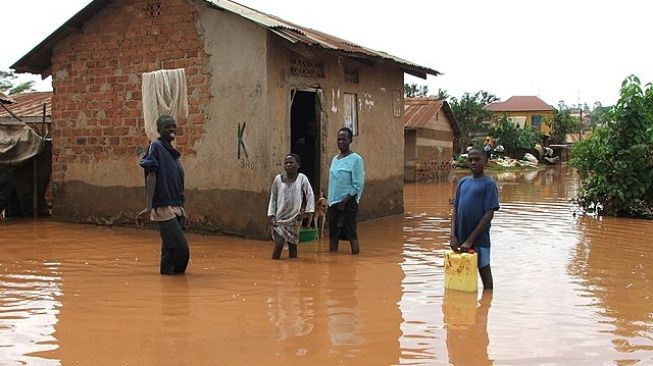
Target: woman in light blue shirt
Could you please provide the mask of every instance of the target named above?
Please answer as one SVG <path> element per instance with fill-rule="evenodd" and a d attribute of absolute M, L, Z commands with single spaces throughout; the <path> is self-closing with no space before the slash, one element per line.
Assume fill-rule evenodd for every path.
<path fill-rule="evenodd" d="M 359 254 L 359 243 L 357 233 L 356 217 L 358 212 L 360 200 L 364 185 L 364 164 L 361 156 L 349 149 L 353 139 L 353 133 L 351 129 L 344 127 L 338 131 L 337 142 L 340 153 L 333 158 L 329 172 L 328 197 L 328 209 L 327 213 L 329 228 L 330 251 L 338 251 L 339 240 L 350 240 L 352 254 Z"/>

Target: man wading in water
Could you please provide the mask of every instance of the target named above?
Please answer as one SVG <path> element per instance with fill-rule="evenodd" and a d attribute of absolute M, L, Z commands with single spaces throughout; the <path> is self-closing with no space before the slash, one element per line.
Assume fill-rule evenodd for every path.
<path fill-rule="evenodd" d="M 182 230 L 185 213 L 183 206 L 184 202 L 184 172 L 179 158 L 180 154 L 171 144 L 175 137 L 176 123 L 172 116 L 160 116 L 157 121 L 157 130 L 160 135 L 158 139 L 151 143 L 149 150 L 140 163 L 145 172 L 146 208 L 137 215 L 136 222 L 138 226 L 144 226 L 146 217 L 158 223 L 162 241 L 161 246 L 160 274 L 165 275 L 172 275 L 185 272 L 190 256 L 188 243 Z"/>

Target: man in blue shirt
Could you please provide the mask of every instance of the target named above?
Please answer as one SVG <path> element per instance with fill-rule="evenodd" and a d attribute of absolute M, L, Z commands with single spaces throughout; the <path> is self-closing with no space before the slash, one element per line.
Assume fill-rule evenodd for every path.
<path fill-rule="evenodd" d="M 454 201 L 452 215 L 451 248 L 456 251 L 466 252 L 472 248 L 477 252 L 479 273 L 485 290 L 493 290 L 493 282 L 490 264 L 490 227 L 495 211 L 499 209 L 498 190 L 495 182 L 489 177 L 484 174 L 484 168 L 487 162 L 486 154 L 480 149 L 472 148 L 468 153 L 468 161 L 472 175 L 463 178 L 458 184 Z"/>
<path fill-rule="evenodd" d="M 171 144 L 175 137 L 176 123 L 171 116 L 160 116 L 157 121 L 157 130 L 161 136 L 151 144 L 149 150 L 139 164 L 145 170 L 146 184 L 146 208 L 137 215 L 137 225 L 142 226 L 146 218 L 158 223 L 162 240 L 161 253 L 160 273 L 164 275 L 172 275 L 185 272 L 189 261 L 189 246 L 182 229 L 184 219 L 186 215 L 184 208 L 184 172 L 180 160 L 180 154 Z"/>

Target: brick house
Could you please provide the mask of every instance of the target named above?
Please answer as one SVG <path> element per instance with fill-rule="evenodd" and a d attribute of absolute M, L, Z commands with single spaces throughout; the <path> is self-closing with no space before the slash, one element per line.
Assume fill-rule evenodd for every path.
<path fill-rule="evenodd" d="M 428 97 L 418 97 L 410 98 L 406 97 L 405 101 L 404 114 L 402 120 L 404 128 L 404 163 L 405 181 L 411 181 L 442 178 L 449 170 L 450 158 L 460 149 L 456 146 L 460 130 L 459 126 L 448 103 L 444 100 Z"/>
<path fill-rule="evenodd" d="M 427 74 L 438 75 L 437 71 L 312 30 L 298 26 L 227 0 L 94 0 L 12 66 L 18 72 L 38 73 L 53 78 L 52 116 L 54 149 L 53 178 L 54 217 L 68 221 L 94 223 L 129 224 L 144 204 L 143 175 L 137 163 L 149 144 L 142 125 L 141 74 L 168 67 L 186 69 L 190 116 L 178 119 L 179 132 L 176 140 L 186 171 L 187 206 L 191 228 L 259 238 L 268 237 L 265 209 L 273 176 L 282 170 L 281 159 L 290 149 L 303 155 L 302 169 L 312 182 L 316 192 L 325 189 L 331 157 L 337 152 L 335 132 L 345 124 L 357 131 L 352 147 L 366 159 L 366 187 L 361 210 L 362 219 L 403 212 L 403 129 L 401 123 L 403 108 L 403 77 L 405 72 L 425 78 Z"/>

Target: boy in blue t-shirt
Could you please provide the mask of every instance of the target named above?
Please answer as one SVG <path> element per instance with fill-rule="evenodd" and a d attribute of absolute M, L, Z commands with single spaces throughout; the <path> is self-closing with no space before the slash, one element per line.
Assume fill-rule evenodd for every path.
<path fill-rule="evenodd" d="M 455 251 L 466 252 L 473 247 L 478 255 L 478 269 L 485 290 L 492 290 L 493 284 L 490 263 L 490 227 L 495 211 L 499 209 L 498 192 L 496 183 L 489 177 L 484 174 L 484 168 L 487 162 L 486 154 L 480 148 L 473 148 L 468 151 L 468 161 L 472 175 L 462 178 L 458 185 L 453 205 L 451 240 L 450 247 Z"/>

